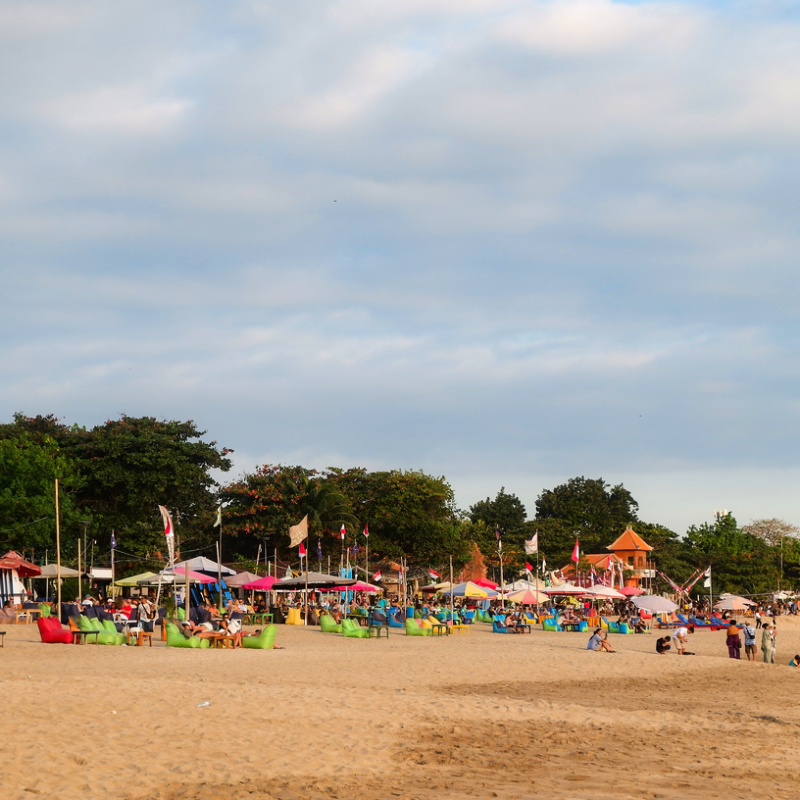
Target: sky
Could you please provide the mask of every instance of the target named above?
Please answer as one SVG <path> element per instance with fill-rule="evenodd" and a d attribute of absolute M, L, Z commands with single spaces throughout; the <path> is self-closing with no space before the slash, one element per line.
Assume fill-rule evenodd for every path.
<path fill-rule="evenodd" d="M 504 488 L 522 500 L 532 518 L 539 493 L 578 475 L 623 484 L 639 503 L 639 517 L 679 532 L 729 509 L 741 524 L 771 516 L 799 524 L 800 436 L 799 283 L 800 4 L 796 2 L 613 2 L 606 0 L 274 0 L 270 2 L 5 2 L 0 6 L 0 416 L 48 414 L 89 427 L 122 414 L 195 421 L 208 439 L 235 450 L 233 477 L 267 463 L 419 470 L 448 478 L 462 510 Z"/>

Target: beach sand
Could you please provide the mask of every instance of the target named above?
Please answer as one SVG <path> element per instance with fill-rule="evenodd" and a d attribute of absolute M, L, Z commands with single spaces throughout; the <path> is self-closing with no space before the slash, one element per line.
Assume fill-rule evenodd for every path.
<path fill-rule="evenodd" d="M 786 665 L 800 649 L 800 618 L 780 618 L 777 665 L 728 660 L 724 632 L 698 631 L 689 639 L 693 657 L 654 654 L 656 634 L 609 637 L 618 653 L 586 652 L 587 634 L 536 631 L 530 636 L 502 636 L 479 624 L 467 635 L 438 638 L 407 637 L 394 631 L 388 641 L 346 639 L 311 628 L 279 626 L 277 641 L 284 651 L 168 649 L 159 641 L 151 648 L 40 644 L 36 626 L 9 626 L 0 658 L 3 705 L 0 783 L 4 800 L 37 798 L 105 800 L 250 798 L 256 800 L 487 798 L 637 798 L 793 798 L 798 797 L 799 670 Z"/>

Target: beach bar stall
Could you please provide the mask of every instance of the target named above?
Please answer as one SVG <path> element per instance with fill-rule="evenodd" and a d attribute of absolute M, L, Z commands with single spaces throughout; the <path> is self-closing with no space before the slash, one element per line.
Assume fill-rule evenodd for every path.
<path fill-rule="evenodd" d="M 0 606 L 10 601 L 14 605 L 23 603 L 27 597 L 27 591 L 21 579 L 28 577 L 34 577 L 39 575 L 41 571 L 39 567 L 32 563 L 27 561 L 14 551 L 9 551 L 0 560 Z"/>

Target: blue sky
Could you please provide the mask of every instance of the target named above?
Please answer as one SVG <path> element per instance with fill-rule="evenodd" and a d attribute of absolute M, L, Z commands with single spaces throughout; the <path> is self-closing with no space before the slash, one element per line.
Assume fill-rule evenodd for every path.
<path fill-rule="evenodd" d="M 623 483 L 640 503 L 641 517 L 682 531 L 728 507 L 742 523 L 772 515 L 800 524 L 794 489 L 800 477 L 797 229 L 800 114 L 800 26 L 796 3 L 639 3 L 485 0 L 295 0 L 283 3 L 3 2 L 0 12 L 0 267 L 2 274 L 0 412 L 50 413 L 89 426 L 123 414 L 194 420 L 221 444 L 235 448 L 237 473 L 265 463 L 420 469 L 449 478 L 462 509 L 505 486 L 532 510 L 538 493 L 578 474 Z"/>

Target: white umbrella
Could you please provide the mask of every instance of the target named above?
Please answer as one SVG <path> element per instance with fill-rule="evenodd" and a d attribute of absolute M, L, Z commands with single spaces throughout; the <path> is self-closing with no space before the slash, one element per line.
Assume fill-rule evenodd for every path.
<path fill-rule="evenodd" d="M 600 584 L 596 584 L 585 589 L 586 594 L 601 598 L 616 599 L 629 599 L 619 591 L 611 587 Z"/>
<path fill-rule="evenodd" d="M 677 611 L 678 605 L 669 599 L 660 596 L 652 595 L 643 595 L 641 596 L 632 598 L 632 602 L 637 608 L 656 613 L 669 613 Z"/>
<path fill-rule="evenodd" d="M 541 590 L 547 595 L 554 596 L 584 595 L 588 591 L 583 587 L 577 586 L 573 584 L 565 582 L 558 586 L 551 586 Z"/>
<path fill-rule="evenodd" d="M 34 578 L 45 578 L 49 579 L 56 578 L 58 574 L 58 568 L 56 564 L 49 564 L 42 567 L 40 575 L 32 576 Z M 77 577 L 83 574 L 77 570 L 62 565 L 60 569 L 61 574 L 61 578 L 70 578 Z"/>
<path fill-rule="evenodd" d="M 714 604 L 714 608 L 717 610 L 722 610 L 743 611 L 750 606 L 754 604 L 743 598 L 733 596 L 729 596 L 722 600 L 721 600 Z"/>

